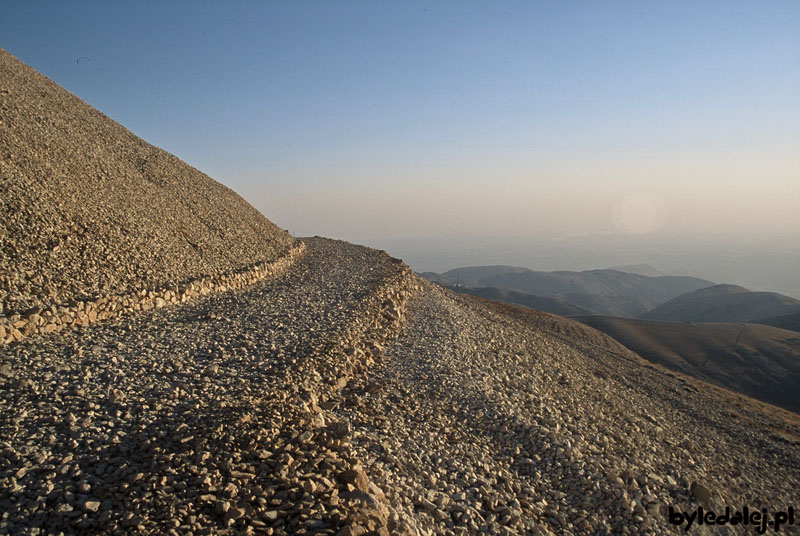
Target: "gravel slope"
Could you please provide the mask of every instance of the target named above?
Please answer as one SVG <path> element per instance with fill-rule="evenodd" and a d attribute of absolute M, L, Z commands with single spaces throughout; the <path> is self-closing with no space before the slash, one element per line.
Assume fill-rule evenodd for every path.
<path fill-rule="evenodd" d="M 7 53 L 0 48 L 0 243 L 0 316 L 108 294 L 117 295 L 145 288 L 158 288 L 204 276 L 226 273 L 284 256 L 294 239 L 270 222 L 237 194 L 170 154 L 151 145 Z"/>
<path fill-rule="evenodd" d="M 258 530 L 270 534 L 301 534 L 306 524 L 333 535 L 353 516 L 370 514 L 386 526 L 386 514 L 347 503 L 349 469 L 360 475 L 357 462 L 340 443 L 337 422 L 326 423 L 318 406 L 360 368 L 380 356 L 378 342 L 397 319 L 395 304 L 408 268 L 381 252 L 327 240 L 309 239 L 307 252 L 288 273 L 244 291 L 215 295 L 184 306 L 171 307 L 57 336 L 42 337 L 0 349 L 0 506 L 0 534 L 71 533 L 97 534 L 123 531 L 146 534 L 225 533 L 226 528 Z"/>
<path fill-rule="evenodd" d="M 386 351 L 389 359 L 345 392 L 359 403 L 343 413 L 362 435 L 357 451 L 402 517 L 425 534 L 664 534 L 670 530 L 665 513 L 669 504 L 690 511 L 700 503 L 689 491 L 695 481 L 712 492 L 708 506 L 722 512 L 725 506 L 775 509 L 797 504 L 800 479 L 800 427 L 750 402 L 703 391 L 705 385 L 652 366 L 596 332 L 587 337 L 579 334 L 591 331 L 550 315 L 517 311 L 510 317 L 503 306 L 488 306 L 428 284 L 410 303 L 404 334 Z M 705 526 L 691 529 L 696 534 L 753 533 L 749 530 Z"/>
<path fill-rule="evenodd" d="M 800 479 L 800 431 L 796 416 L 650 365 L 601 334 L 573 322 L 452 294 L 414 276 L 406 266 L 382 252 L 316 237 L 287 269 L 244 289 L 192 298 L 187 303 L 140 311 L 76 329 L 12 340 L 0 348 L 0 534 L 335 534 L 343 536 L 402 534 L 662 534 L 668 531 L 662 510 L 670 504 L 690 509 L 698 504 L 782 508 L 797 504 Z M 48 306 L 53 316 L 67 314 L 54 305 L 86 296 L 116 294 L 223 273 L 284 256 L 295 241 L 225 187 L 142 140 L 0 50 L 0 315 Z M 715 533 L 703 526 L 692 533 Z"/>
<path fill-rule="evenodd" d="M 597 332 L 574 322 L 455 295 L 412 275 L 403 264 L 381 252 L 325 239 L 308 239 L 306 253 L 287 273 L 243 291 L 225 293 L 60 335 L 38 338 L 2 348 L 0 359 L 0 533 L 266 534 L 664 534 L 669 530 L 663 511 L 669 504 L 689 510 L 700 504 L 689 488 L 696 481 L 708 490 L 707 507 L 783 508 L 796 502 L 800 470 L 800 428 L 779 412 L 652 366 Z M 693 527 L 693 534 L 730 534 L 735 532 Z"/>

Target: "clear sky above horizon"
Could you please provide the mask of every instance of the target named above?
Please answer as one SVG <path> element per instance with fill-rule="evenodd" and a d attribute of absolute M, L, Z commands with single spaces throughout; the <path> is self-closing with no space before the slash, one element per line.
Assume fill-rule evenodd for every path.
<path fill-rule="evenodd" d="M 242 194 L 271 220 L 297 234 L 318 234 L 379 245 L 396 240 L 569 240 L 597 236 L 652 245 L 722 243 L 798 245 L 800 234 L 800 2 L 625 2 L 375 2 L 353 1 L 281 2 L 34 2 L 3 0 L 0 4 L 0 46 L 154 144 L 168 150 Z"/>

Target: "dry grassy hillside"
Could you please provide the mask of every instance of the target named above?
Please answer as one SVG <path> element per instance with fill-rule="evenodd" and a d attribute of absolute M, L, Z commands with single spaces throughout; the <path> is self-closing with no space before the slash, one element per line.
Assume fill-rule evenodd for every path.
<path fill-rule="evenodd" d="M 0 249 L 0 315 L 106 294 L 121 294 L 144 288 L 160 287 L 199 276 L 225 273 L 284 255 L 293 242 L 290 236 L 267 220 L 237 194 L 172 155 L 149 144 L 1 49 L 0 54 Z"/>
<path fill-rule="evenodd" d="M 759 324 L 707 323 L 693 324 L 637 320 L 596 316 L 575 317 L 575 319 L 604 332 L 648 360 L 689 375 L 785 408 L 800 414 L 800 333 Z"/>

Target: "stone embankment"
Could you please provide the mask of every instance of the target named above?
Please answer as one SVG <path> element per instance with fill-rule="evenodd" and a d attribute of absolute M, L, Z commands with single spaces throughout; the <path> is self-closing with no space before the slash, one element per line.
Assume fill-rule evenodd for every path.
<path fill-rule="evenodd" d="M 170 305 L 185 303 L 191 299 L 217 292 L 240 289 L 281 273 L 290 267 L 305 250 L 304 242 L 297 242 L 285 255 L 273 261 L 265 262 L 233 273 L 204 277 L 160 289 L 146 289 L 126 294 L 97 297 L 93 299 L 74 301 L 60 305 L 52 305 L 48 308 L 34 308 L 24 315 L 18 314 L 0 318 L 0 345 L 20 341 L 25 338 L 59 332 L 88 326 L 96 322 L 113 318 L 139 311 L 146 311 Z"/>

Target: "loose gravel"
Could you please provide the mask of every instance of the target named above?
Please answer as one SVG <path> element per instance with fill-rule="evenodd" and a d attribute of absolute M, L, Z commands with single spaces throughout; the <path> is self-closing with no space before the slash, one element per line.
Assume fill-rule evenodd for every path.
<path fill-rule="evenodd" d="M 800 469 L 800 427 L 744 398 L 729 399 L 695 381 L 650 365 L 599 333 L 570 321 L 457 296 L 416 277 L 400 262 L 383 253 L 341 242 L 307 238 L 307 252 L 287 273 L 251 287 L 70 332 L 22 342 L 0 349 L 0 534 L 387 534 L 663 534 L 671 531 L 664 515 L 669 504 L 681 509 L 739 507 L 779 509 L 796 504 Z M 746 534 L 752 531 L 704 526 L 691 529 L 698 534 Z"/>
<path fill-rule="evenodd" d="M 0 313 L 5 344 L 0 349 L 0 534 L 290 535 L 653 534 L 680 531 L 667 525 L 667 507 L 690 511 L 701 505 L 721 513 L 725 507 L 778 510 L 799 506 L 800 430 L 799 417 L 649 364 L 594 330 L 564 319 L 455 295 L 414 276 L 406 265 L 382 252 L 322 238 L 305 239 L 305 252 L 250 287 L 205 295 L 229 284 L 201 285 L 200 291 L 147 294 L 197 280 L 228 281 L 223 276 L 284 258 L 295 242 L 232 192 L 169 154 L 154 148 L 0 49 Z M 119 305 L 112 298 L 134 292 L 150 301 L 125 316 L 110 315 Z M 752 534 L 754 528 L 695 526 L 692 534 Z M 59 306 L 84 299 L 106 309 L 77 307 L 77 316 Z"/>
<path fill-rule="evenodd" d="M 380 358 L 380 343 L 398 322 L 403 282 L 411 279 L 407 267 L 383 253 L 334 241 L 309 239 L 306 254 L 285 275 L 243 291 L 215 295 L 187 305 L 163 309 L 61 335 L 48 336 L 4 347 L 0 353 L 0 530 L 2 534 L 114 533 L 173 534 L 223 534 L 227 531 L 268 534 L 335 534 L 356 520 L 388 527 L 387 513 L 349 496 L 363 486 L 364 470 L 344 446 L 348 424 L 324 419 L 322 406 L 332 405 L 331 396 L 362 368 Z"/>
<path fill-rule="evenodd" d="M 388 359 L 344 391 L 353 404 L 339 413 L 353 424 L 356 456 L 364 460 L 371 478 L 385 490 L 400 519 L 420 534 L 664 534 L 675 530 L 666 519 L 669 505 L 689 512 L 702 504 L 695 495 L 710 494 L 704 506 L 722 513 L 726 506 L 783 510 L 798 503 L 800 476 L 800 428 L 748 404 L 738 404 L 695 387 L 703 384 L 652 366 L 600 334 L 562 318 L 531 312 L 502 313 L 513 308 L 489 306 L 422 282 L 423 291 L 411 300 L 403 334 L 387 350 Z M 752 527 L 696 527 L 691 532 L 698 534 L 753 534 Z M 797 528 L 785 527 L 786 533 L 797 533 Z"/>
<path fill-rule="evenodd" d="M 135 291 L 165 287 L 208 276 L 218 276 L 282 257 L 292 246 L 293 238 L 277 227 L 233 191 L 175 157 L 143 140 L 0 48 L 0 316 L 57 306 L 73 300 L 85 300 L 104 295 L 125 295 Z"/>

